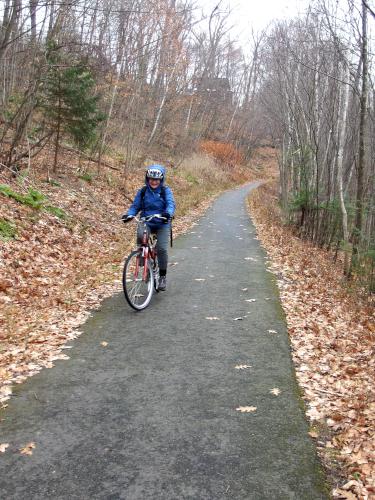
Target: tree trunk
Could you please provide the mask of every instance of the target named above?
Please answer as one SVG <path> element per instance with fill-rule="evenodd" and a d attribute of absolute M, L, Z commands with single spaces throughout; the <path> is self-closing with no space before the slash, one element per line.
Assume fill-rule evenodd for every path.
<path fill-rule="evenodd" d="M 363 207 L 364 189 L 364 173 L 366 156 L 365 145 L 366 114 L 367 108 L 368 76 L 367 22 L 367 11 L 364 0 L 362 0 L 362 34 L 361 51 L 362 73 L 362 83 L 360 101 L 359 145 L 357 173 L 356 206 L 356 212 L 353 237 L 353 250 L 351 263 L 350 276 L 358 261 L 359 248 L 362 238 Z"/>
<path fill-rule="evenodd" d="M 337 165 L 337 174 L 338 190 L 342 219 L 342 223 L 344 247 L 344 273 L 346 277 L 349 272 L 349 241 L 348 220 L 347 211 L 345 205 L 343 185 L 343 163 L 347 126 L 347 118 L 349 99 L 349 85 L 346 83 L 340 97 L 339 121 L 340 133 L 338 142 Z M 344 81 L 348 81 L 349 77 L 349 64 L 347 67 L 344 78 Z"/>

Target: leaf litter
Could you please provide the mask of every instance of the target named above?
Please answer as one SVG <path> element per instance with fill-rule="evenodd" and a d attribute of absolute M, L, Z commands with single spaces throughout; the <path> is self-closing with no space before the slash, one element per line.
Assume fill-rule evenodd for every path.
<path fill-rule="evenodd" d="M 254 192 L 250 198 L 251 213 L 260 239 L 271 260 L 269 271 L 276 275 L 282 303 L 286 316 L 296 374 L 307 405 L 307 415 L 317 431 L 318 438 L 318 451 L 332 478 L 334 498 L 375 499 L 375 323 L 373 301 L 359 292 L 353 294 L 345 288 L 342 273 L 342 263 L 334 263 L 332 255 L 295 236 L 290 229 L 282 225 L 280 218 L 270 207 L 276 205 L 273 200 L 264 201 L 264 194 Z"/>

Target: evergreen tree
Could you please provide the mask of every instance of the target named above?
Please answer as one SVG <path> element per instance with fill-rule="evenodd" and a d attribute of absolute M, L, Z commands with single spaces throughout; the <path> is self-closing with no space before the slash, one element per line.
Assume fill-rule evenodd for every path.
<path fill-rule="evenodd" d="M 56 170 L 59 147 L 62 134 L 68 135 L 81 150 L 87 148 L 93 141 L 98 124 L 104 119 L 104 115 L 98 110 L 98 104 L 99 96 L 94 93 L 95 82 L 89 69 L 82 63 L 73 63 L 63 59 L 62 55 L 58 53 L 55 46 L 51 45 L 47 55 L 48 70 L 42 88 L 40 99 L 40 106 L 55 141 L 55 150 L 53 172 Z"/>

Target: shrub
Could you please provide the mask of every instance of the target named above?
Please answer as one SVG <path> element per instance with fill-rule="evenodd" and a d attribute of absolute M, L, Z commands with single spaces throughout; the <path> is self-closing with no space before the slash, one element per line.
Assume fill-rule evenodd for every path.
<path fill-rule="evenodd" d="M 243 162 L 243 156 L 231 143 L 227 143 L 218 141 L 202 141 L 200 144 L 200 150 L 205 153 L 211 156 L 218 162 L 223 165 L 227 166 L 232 167 Z"/>

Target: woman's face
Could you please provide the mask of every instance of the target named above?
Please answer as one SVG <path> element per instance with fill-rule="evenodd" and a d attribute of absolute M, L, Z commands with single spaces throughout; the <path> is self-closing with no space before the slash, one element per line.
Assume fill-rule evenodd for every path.
<path fill-rule="evenodd" d="M 149 184 L 152 189 L 156 189 L 160 184 L 161 180 L 159 179 L 151 179 L 153 178 L 149 179 Z"/>

